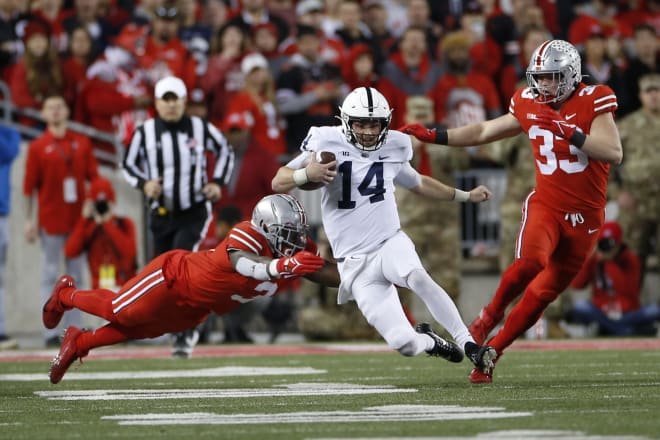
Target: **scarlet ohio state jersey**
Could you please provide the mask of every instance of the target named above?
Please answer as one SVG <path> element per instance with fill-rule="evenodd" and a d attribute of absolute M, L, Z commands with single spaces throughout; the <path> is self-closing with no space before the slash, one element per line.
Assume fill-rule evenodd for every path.
<path fill-rule="evenodd" d="M 579 212 L 592 209 L 603 209 L 606 203 L 606 196 L 608 177 L 610 167 L 608 163 L 590 158 L 585 153 L 565 139 L 535 125 L 536 113 L 543 104 L 535 103 L 531 90 L 526 87 L 518 90 L 510 101 L 509 111 L 519 122 L 531 141 L 534 156 L 536 160 L 536 190 L 544 204 L 566 212 Z M 616 96 L 610 87 L 602 85 L 589 86 L 581 83 L 576 90 L 562 106 L 558 113 L 569 123 L 577 125 L 578 129 L 588 135 L 592 122 L 598 115 L 616 110 L 618 106 Z"/>
<path fill-rule="evenodd" d="M 166 276 L 171 275 L 175 280 L 176 288 L 184 297 L 194 301 L 195 305 L 208 307 L 218 314 L 225 313 L 242 304 L 253 300 L 261 296 L 273 296 L 283 284 L 290 283 L 290 279 L 257 280 L 240 274 L 234 269 L 229 257 L 229 250 L 241 250 L 258 255 L 272 258 L 273 254 L 265 237 L 257 231 L 249 221 L 243 221 L 232 228 L 224 239 L 216 248 L 207 251 L 186 253 L 183 257 L 185 264 L 177 264 L 173 261 L 172 268 L 168 267 Z M 318 254 L 315 243 L 308 239 L 306 250 Z M 185 271 L 177 270 L 177 267 L 187 267 Z"/>

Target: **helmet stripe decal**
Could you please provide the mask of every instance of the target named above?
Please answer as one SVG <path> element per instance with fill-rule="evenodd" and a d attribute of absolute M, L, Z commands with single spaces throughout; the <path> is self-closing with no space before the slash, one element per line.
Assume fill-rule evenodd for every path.
<path fill-rule="evenodd" d="M 368 106 L 368 111 L 370 114 L 373 113 L 373 99 L 372 92 L 370 87 L 366 87 Z"/>
<path fill-rule="evenodd" d="M 541 66 L 543 57 L 543 53 L 550 44 L 555 40 L 548 40 L 542 44 L 538 51 L 537 57 L 535 61 L 536 66 L 539 67 Z"/>

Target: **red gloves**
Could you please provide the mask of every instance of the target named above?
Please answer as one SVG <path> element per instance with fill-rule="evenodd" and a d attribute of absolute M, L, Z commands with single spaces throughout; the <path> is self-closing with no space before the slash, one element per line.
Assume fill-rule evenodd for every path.
<path fill-rule="evenodd" d="M 324 259 L 308 251 L 301 251 L 290 257 L 285 257 L 277 260 L 276 269 L 280 276 L 286 278 L 305 275 L 318 271 L 323 267 L 325 263 Z"/>
<path fill-rule="evenodd" d="M 536 112 L 536 117 L 537 125 L 542 128 L 550 131 L 556 135 L 570 141 L 575 133 L 577 125 L 568 123 L 562 116 L 543 105 L 540 110 Z"/>
<path fill-rule="evenodd" d="M 399 128 L 398 131 L 411 135 L 423 142 L 428 143 L 436 143 L 436 129 L 429 129 L 418 123 L 414 123 L 412 124 L 407 124 Z"/>

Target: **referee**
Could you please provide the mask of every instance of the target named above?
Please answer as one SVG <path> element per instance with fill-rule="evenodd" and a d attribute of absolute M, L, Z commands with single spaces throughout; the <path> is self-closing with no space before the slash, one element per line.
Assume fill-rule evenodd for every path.
<path fill-rule="evenodd" d="M 233 149 L 222 134 L 213 125 L 198 117 L 185 115 L 187 89 L 182 80 L 170 75 L 158 81 L 155 86 L 155 105 L 157 116 L 147 120 L 136 129 L 126 150 L 123 165 L 124 176 L 130 185 L 143 191 L 150 206 L 149 228 L 153 236 L 154 257 L 172 249 L 196 250 L 206 235 L 212 220 L 212 203 L 221 197 L 221 186 L 230 179 L 234 163 Z M 196 333 L 194 329 L 184 334 L 177 334 L 173 355 L 179 357 L 189 357 L 196 342 Z M 209 182 L 207 158 L 208 153 L 215 157 L 215 165 Z"/>

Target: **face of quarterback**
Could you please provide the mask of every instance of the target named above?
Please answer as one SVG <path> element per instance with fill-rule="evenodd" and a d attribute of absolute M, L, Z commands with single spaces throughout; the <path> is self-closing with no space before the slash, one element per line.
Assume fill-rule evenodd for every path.
<path fill-rule="evenodd" d="M 351 128 L 352 128 L 356 139 L 361 145 L 368 148 L 376 144 L 377 141 L 382 130 L 381 123 L 377 121 L 364 120 L 366 121 L 357 120 L 352 122 Z"/>

